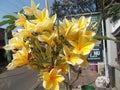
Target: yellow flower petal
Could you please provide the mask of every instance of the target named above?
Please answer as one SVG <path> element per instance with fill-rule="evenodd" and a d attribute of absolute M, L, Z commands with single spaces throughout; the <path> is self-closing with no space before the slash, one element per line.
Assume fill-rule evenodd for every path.
<path fill-rule="evenodd" d="M 29 62 L 28 59 L 28 50 L 27 52 L 26 48 L 22 48 L 24 49 L 17 51 L 14 55 L 13 53 L 13 58 L 12 62 L 8 64 L 7 69 L 10 70 L 20 66 L 22 66 L 28 63 Z"/>
<path fill-rule="evenodd" d="M 26 14 L 31 16 L 32 15 L 34 14 L 34 11 L 36 11 L 38 7 L 39 6 L 35 4 L 34 1 L 35 0 L 31 0 L 31 7 L 26 6 L 23 8 Z"/>
<path fill-rule="evenodd" d="M 77 65 L 82 63 L 83 61 L 79 56 L 79 55 L 74 54 L 70 56 L 69 59 L 66 60 L 66 62 L 70 64 L 74 65 L 78 64 Z"/>
<path fill-rule="evenodd" d="M 7 45 L 3 47 L 3 48 L 7 50 L 11 50 L 15 49 L 14 45 Z"/>
<path fill-rule="evenodd" d="M 86 18 L 86 26 L 90 26 L 89 25 L 91 21 L 91 17 L 87 17 L 89 18 Z"/>
<path fill-rule="evenodd" d="M 33 15 L 33 11 L 30 7 L 26 6 L 25 5 L 24 10 L 27 15 Z"/>
<path fill-rule="evenodd" d="M 57 69 L 60 70 L 60 73 L 67 74 L 68 72 L 68 64 L 66 63 L 64 64 L 59 65 L 61 66 L 57 66 Z"/>
<path fill-rule="evenodd" d="M 21 48 L 25 46 L 25 42 L 23 41 L 23 37 L 19 36 L 18 36 L 11 38 L 9 41 L 9 42 L 4 48 L 7 50 L 19 49 L 23 49 Z M 18 44 L 18 42 L 19 42 L 19 43 Z"/>
<path fill-rule="evenodd" d="M 79 28 L 85 28 L 85 17 L 83 16 L 81 16 L 78 22 Z"/>
<path fill-rule="evenodd" d="M 57 70 L 56 69 L 52 69 L 50 72 L 50 75 L 54 77 L 55 76 L 57 75 Z"/>
<path fill-rule="evenodd" d="M 57 69 L 53 69 L 49 72 L 44 73 L 43 78 L 44 82 L 43 80 L 43 84 L 44 88 L 48 89 L 59 90 L 59 83 L 63 81 L 64 80 L 63 76 L 62 76 L 58 74 L 59 70 L 58 72 Z"/>
<path fill-rule="evenodd" d="M 66 57 L 67 55 L 68 57 L 68 55 L 70 52 L 69 48 L 66 46 L 63 47 L 63 51 Z"/>
<path fill-rule="evenodd" d="M 45 78 L 43 79 L 47 81 L 51 78 L 49 78 L 49 73 L 45 73 L 43 78 Z"/>
<path fill-rule="evenodd" d="M 56 78 L 58 79 L 55 79 L 59 82 L 61 82 L 66 78 L 62 77 L 60 76 L 62 75 L 57 75 Z"/>
<path fill-rule="evenodd" d="M 64 55 L 64 59 L 65 59 L 67 63 L 74 65 L 82 63 L 83 61 L 79 56 L 79 55 L 74 53 L 66 46 L 64 46 L 63 50 L 65 57 Z"/>
<path fill-rule="evenodd" d="M 24 26 L 24 25 L 26 22 L 26 17 L 22 14 L 18 13 L 18 20 L 15 21 L 15 25 L 18 26 Z"/>
<path fill-rule="evenodd" d="M 45 81 L 43 81 L 43 87 L 49 90 L 50 89 L 53 87 L 53 83 Z"/>
<path fill-rule="evenodd" d="M 95 45 L 94 43 L 90 42 L 88 43 L 86 43 L 88 44 L 84 46 L 80 51 L 82 55 L 88 55 L 91 51 Z"/>
<path fill-rule="evenodd" d="M 37 37 L 39 41 L 44 42 L 48 42 L 48 36 L 44 35 L 40 35 Z"/>
<path fill-rule="evenodd" d="M 85 60 L 78 66 L 82 67 L 83 66 L 87 66 L 89 64 L 87 60 Z"/>
<path fill-rule="evenodd" d="M 88 55 L 80 55 L 80 56 L 83 60 L 83 62 L 79 65 L 80 67 L 85 66 L 87 66 L 89 64 L 87 60 Z"/>
<path fill-rule="evenodd" d="M 53 90 L 59 90 L 59 86 L 58 82 L 54 82 L 53 86 Z"/>

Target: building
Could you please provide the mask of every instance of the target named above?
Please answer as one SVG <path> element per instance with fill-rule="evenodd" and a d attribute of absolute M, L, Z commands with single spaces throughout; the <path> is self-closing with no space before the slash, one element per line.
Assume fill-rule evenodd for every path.
<path fill-rule="evenodd" d="M 4 33 L 5 29 L 1 28 L 0 29 L 0 66 L 4 66 L 8 63 L 7 60 L 6 56 L 5 55 L 5 51 L 3 47 L 5 44 L 4 36 L 5 34 Z M 11 38 L 12 36 L 11 32 L 8 33 L 8 38 Z"/>
<path fill-rule="evenodd" d="M 113 87 L 115 87 L 119 90 L 120 90 L 120 42 L 107 40 L 107 50 L 108 62 L 108 66 L 109 76 L 112 88 Z M 119 40 L 120 40 L 120 18 L 116 17 L 118 18 L 110 18 L 106 19 L 106 35 L 111 38 L 113 38 Z"/>

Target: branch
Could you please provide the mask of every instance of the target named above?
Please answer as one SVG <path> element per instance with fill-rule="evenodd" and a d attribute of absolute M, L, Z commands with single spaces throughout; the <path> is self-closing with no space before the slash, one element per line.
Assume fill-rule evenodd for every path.
<path fill-rule="evenodd" d="M 81 73 L 81 68 L 80 68 L 76 71 L 78 71 L 77 74 L 76 78 L 71 84 L 71 85 L 77 81 L 79 77 L 79 76 Z"/>
<path fill-rule="evenodd" d="M 78 70 L 74 67 L 75 66 L 70 65 L 71 69 L 76 73 L 80 71 L 81 69 L 80 67 Z"/>
<path fill-rule="evenodd" d="M 107 11 L 109 8 L 110 7 L 111 7 L 114 1 L 115 0 L 112 0 L 111 3 L 106 6 L 103 10 L 103 12 Z"/>
<path fill-rule="evenodd" d="M 120 6 L 120 3 L 115 3 L 110 6 Z"/>

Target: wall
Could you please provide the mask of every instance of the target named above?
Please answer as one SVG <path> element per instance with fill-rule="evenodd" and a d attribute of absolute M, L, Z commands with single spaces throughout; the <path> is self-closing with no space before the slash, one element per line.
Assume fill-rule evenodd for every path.
<path fill-rule="evenodd" d="M 108 40 L 107 41 L 107 47 L 108 53 L 107 51 L 108 59 L 108 64 L 111 66 L 116 66 L 117 64 L 115 60 L 117 58 L 117 54 L 116 43 L 114 41 Z M 113 23 L 112 23 L 110 18 L 109 17 L 106 21 L 106 29 L 107 33 L 106 31 L 107 37 L 114 38 L 115 40 L 115 37 L 113 37 L 112 32 L 116 31 L 114 30 L 119 26 L 117 26 Z"/>
<path fill-rule="evenodd" d="M 115 78 L 116 88 L 119 90 L 120 90 L 120 70 L 116 69 L 115 70 Z"/>
<path fill-rule="evenodd" d="M 108 62 L 109 66 L 108 64 L 108 71 L 110 82 L 111 87 L 118 87 L 119 89 L 117 90 L 120 90 L 120 88 L 118 86 L 119 84 L 117 80 L 119 80 L 117 78 L 119 77 L 117 73 L 120 73 L 120 71 L 116 71 L 116 68 L 114 68 L 118 66 L 118 65 L 116 61 L 117 55 L 117 50 L 116 43 L 113 41 L 107 40 L 107 48 Z M 112 22 L 111 18 L 107 18 L 109 19 L 106 19 L 106 31 L 107 37 L 114 38 L 115 40 L 115 38 L 112 34 L 119 26 L 120 22 L 119 21 L 113 22 Z"/>

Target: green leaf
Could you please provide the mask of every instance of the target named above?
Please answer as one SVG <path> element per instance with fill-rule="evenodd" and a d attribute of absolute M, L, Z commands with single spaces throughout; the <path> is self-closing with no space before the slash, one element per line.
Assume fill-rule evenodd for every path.
<path fill-rule="evenodd" d="M 7 24 L 11 24 L 12 23 L 11 20 L 5 20 L 0 22 L 0 26 Z"/>
<path fill-rule="evenodd" d="M 14 20 L 16 20 L 16 17 L 12 15 L 6 15 L 2 17 L 4 18 L 8 18 L 13 21 Z"/>
<path fill-rule="evenodd" d="M 95 34 L 94 39 L 101 40 L 111 40 L 116 42 L 120 42 L 120 41 L 109 37 L 104 36 L 100 36 L 96 35 Z"/>
<path fill-rule="evenodd" d="M 13 12 L 16 14 L 20 13 L 24 13 L 24 10 L 22 9 L 18 12 Z"/>
<path fill-rule="evenodd" d="M 16 26 L 12 24 L 13 25 L 9 25 L 6 29 L 5 31 L 8 32 L 14 29 Z"/>
<path fill-rule="evenodd" d="M 20 13 L 23 13 L 25 11 L 22 9 L 21 8 Z"/>

